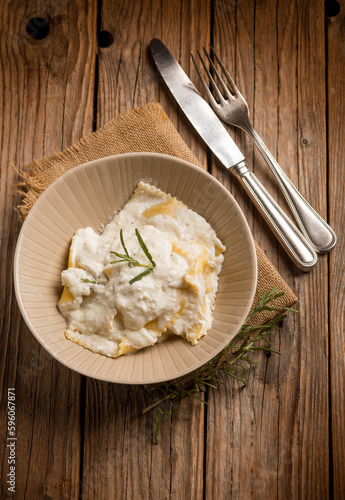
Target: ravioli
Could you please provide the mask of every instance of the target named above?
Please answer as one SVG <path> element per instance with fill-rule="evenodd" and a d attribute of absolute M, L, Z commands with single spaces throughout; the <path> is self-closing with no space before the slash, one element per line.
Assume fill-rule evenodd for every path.
<path fill-rule="evenodd" d="M 57 306 L 67 322 L 65 334 L 68 339 L 94 352 L 113 357 L 130 353 L 164 340 L 173 335 L 178 335 L 195 346 L 211 327 L 218 277 L 222 264 L 225 247 L 207 221 L 177 199 L 146 183 L 140 182 L 132 197 L 100 234 L 89 227 L 77 230 L 71 242 L 67 269 L 62 272 L 61 278 L 64 288 Z M 147 255 L 139 239 L 139 235 L 147 251 Z M 132 259 L 132 266 L 126 255 Z"/>

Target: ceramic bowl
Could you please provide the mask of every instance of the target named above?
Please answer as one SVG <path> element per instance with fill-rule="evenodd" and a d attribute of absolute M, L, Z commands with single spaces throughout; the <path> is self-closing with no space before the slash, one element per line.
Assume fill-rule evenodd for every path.
<path fill-rule="evenodd" d="M 53 357 L 71 369 L 90 377 L 115 383 L 144 384 L 156 383 L 177 378 L 198 368 L 220 352 L 236 334 L 245 320 L 252 304 L 256 288 L 257 270 L 255 247 L 247 222 L 236 201 L 224 186 L 202 169 L 182 160 L 165 155 L 149 153 L 135 153 L 104 158 L 78 166 L 57 179 L 40 197 L 25 220 L 18 239 L 15 256 L 14 277 L 17 300 L 23 317 L 34 336 Z M 94 353 L 66 339 L 64 333 L 66 322 L 57 309 L 57 303 L 62 290 L 60 278 L 61 271 L 66 268 L 71 239 L 76 229 L 91 226 L 96 230 L 111 219 L 115 211 L 120 210 L 129 199 L 140 180 L 148 182 L 177 198 L 204 217 L 211 225 L 226 247 L 223 266 L 220 275 L 211 331 L 194 346 L 180 337 L 173 337 L 164 342 L 115 359 Z"/>

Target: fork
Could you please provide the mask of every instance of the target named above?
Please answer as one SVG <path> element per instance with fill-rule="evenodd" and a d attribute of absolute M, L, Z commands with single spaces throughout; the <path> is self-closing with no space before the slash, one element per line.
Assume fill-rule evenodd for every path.
<path fill-rule="evenodd" d="M 226 122 L 245 131 L 256 145 L 274 174 L 296 220 L 301 230 L 314 249 L 320 253 L 328 252 L 335 246 L 337 239 L 335 233 L 330 227 L 305 199 L 293 184 L 279 165 L 251 124 L 248 106 L 225 67 L 216 53 L 212 46 L 210 46 L 211 51 L 227 80 L 230 90 L 221 75 L 207 51 L 203 48 L 207 60 L 223 92 L 220 89 L 212 75 L 199 51 L 197 53 L 218 101 L 215 98 L 201 73 L 193 55 L 191 55 L 194 65 L 211 105 L 218 116 Z"/>

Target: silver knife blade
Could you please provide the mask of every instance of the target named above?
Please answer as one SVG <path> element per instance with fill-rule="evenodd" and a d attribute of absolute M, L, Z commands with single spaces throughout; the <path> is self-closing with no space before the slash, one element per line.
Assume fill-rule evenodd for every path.
<path fill-rule="evenodd" d="M 155 63 L 160 73 L 177 102 L 186 116 L 205 142 L 226 168 L 230 168 L 245 160 L 243 155 L 209 105 L 200 94 L 197 89 L 177 62 L 165 45 L 158 39 L 153 39 L 150 43 L 150 49 Z"/>
<path fill-rule="evenodd" d="M 172 94 L 193 126 L 212 151 L 229 171 L 235 175 L 274 233 L 294 262 L 302 271 L 309 271 L 315 266 L 317 259 L 315 251 L 289 218 L 257 179 L 253 173 L 248 170 L 245 159 L 243 155 L 217 117 L 212 109 L 203 98 L 164 44 L 158 39 L 153 39 L 150 43 L 151 52 L 156 65 Z"/>

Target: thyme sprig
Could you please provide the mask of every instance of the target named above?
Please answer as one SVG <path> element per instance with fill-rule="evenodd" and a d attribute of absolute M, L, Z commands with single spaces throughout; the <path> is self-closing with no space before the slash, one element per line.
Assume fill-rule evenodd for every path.
<path fill-rule="evenodd" d="M 158 443 L 158 433 L 161 419 L 167 420 L 172 428 L 172 413 L 174 409 L 180 409 L 179 404 L 184 397 L 195 398 L 207 404 L 207 400 L 200 396 L 210 388 L 215 389 L 220 385 L 225 383 L 219 377 L 220 373 L 230 376 L 246 386 L 248 381 L 248 374 L 251 366 L 261 364 L 252 357 L 256 351 L 263 351 L 280 355 L 281 353 L 271 348 L 270 336 L 277 332 L 271 329 L 275 327 L 287 316 L 287 312 L 299 312 L 291 308 L 278 309 L 268 305 L 274 300 L 282 296 L 284 292 L 278 292 L 278 286 L 260 296 L 257 290 L 257 303 L 237 334 L 229 344 L 216 356 L 207 363 L 192 373 L 176 380 L 163 383 L 153 387 L 144 387 L 143 389 L 153 402 L 143 410 L 142 415 L 155 408 L 154 443 Z M 275 311 L 280 314 L 265 325 L 253 326 L 249 324 L 250 320 L 262 311 Z"/>
<path fill-rule="evenodd" d="M 125 253 L 123 254 L 113 251 L 110 252 L 113 253 L 120 259 L 115 261 L 111 261 L 110 264 L 114 264 L 122 262 L 127 262 L 129 268 L 136 267 L 144 267 L 147 269 L 141 273 L 130 280 L 129 283 L 131 285 L 135 282 L 140 280 L 145 276 L 150 274 L 156 266 L 156 264 L 151 255 L 137 228 L 136 227 L 135 233 L 138 240 L 139 244 L 146 256 L 150 263 L 151 264 L 144 264 L 140 262 L 130 255 L 125 244 L 123 236 L 123 229 L 120 230 L 120 238 L 121 244 Z"/>

